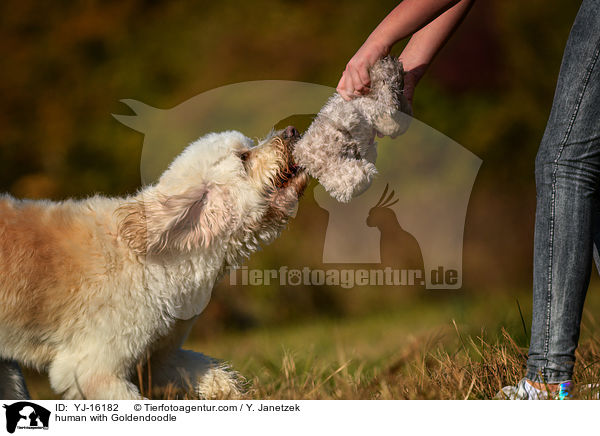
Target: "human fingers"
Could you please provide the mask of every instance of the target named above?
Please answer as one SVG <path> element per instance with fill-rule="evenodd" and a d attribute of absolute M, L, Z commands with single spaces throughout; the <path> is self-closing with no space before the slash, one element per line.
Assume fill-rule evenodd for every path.
<path fill-rule="evenodd" d="M 342 74 L 342 76 L 336 88 L 337 91 L 344 100 L 349 101 L 353 98 L 353 91 L 354 91 L 351 87 L 352 85 L 348 82 L 346 71 Z"/>

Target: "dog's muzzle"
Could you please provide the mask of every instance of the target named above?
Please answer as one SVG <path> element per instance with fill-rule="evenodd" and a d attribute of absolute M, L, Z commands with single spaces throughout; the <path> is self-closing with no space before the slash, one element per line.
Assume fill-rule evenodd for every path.
<path fill-rule="evenodd" d="M 284 129 L 284 130 L 282 134 L 283 139 L 286 140 L 290 140 L 295 143 L 300 136 L 300 135 L 297 129 L 293 126 L 289 126 Z"/>
<path fill-rule="evenodd" d="M 303 176 L 304 170 L 296 165 L 294 160 L 292 151 L 296 143 L 300 138 L 300 133 L 294 126 L 289 126 L 279 133 L 279 135 L 283 142 L 285 149 L 285 166 L 280 171 L 276 185 L 280 189 L 289 185 L 289 183 L 299 175 Z"/>
<path fill-rule="evenodd" d="M 280 134 L 286 148 L 286 152 L 291 156 L 293 150 L 296 143 L 300 138 L 300 134 L 298 130 L 293 126 L 288 126 L 283 130 L 281 134 Z"/>

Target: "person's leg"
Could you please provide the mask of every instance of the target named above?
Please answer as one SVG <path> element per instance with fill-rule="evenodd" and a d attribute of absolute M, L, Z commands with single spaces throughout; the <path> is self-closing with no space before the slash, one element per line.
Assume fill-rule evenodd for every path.
<path fill-rule="evenodd" d="M 591 269 L 594 213 L 600 177 L 600 66 L 598 60 L 600 49 L 600 0 L 584 0 L 574 23 L 564 54 L 550 118 L 536 160 L 537 201 L 534 254 L 533 316 L 527 375 L 528 379 L 535 382 L 553 384 L 571 379 L 579 335 L 581 317 Z"/>

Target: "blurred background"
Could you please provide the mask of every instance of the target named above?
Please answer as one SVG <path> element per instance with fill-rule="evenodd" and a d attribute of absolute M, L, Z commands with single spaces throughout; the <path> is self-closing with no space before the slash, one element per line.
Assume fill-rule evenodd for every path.
<path fill-rule="evenodd" d="M 235 1 L 85 0 L 49 2 L 24 0 L 0 2 L 0 190 L 18 197 L 61 199 L 95 194 L 120 195 L 134 193 L 140 186 L 140 159 L 144 137 L 113 119 L 111 113 L 131 113 L 119 100 L 125 98 L 137 99 L 157 108 L 169 108 L 210 89 L 242 81 L 274 79 L 308 82 L 335 87 L 348 60 L 397 1 Z M 550 109 L 563 50 L 579 3 L 556 0 L 529 0 L 525 2 L 478 1 L 417 88 L 414 103 L 414 116 L 458 142 L 483 160 L 470 201 L 465 228 L 462 291 L 317 287 L 229 287 L 227 277 L 215 288 L 214 297 L 193 332 L 192 343 L 244 366 L 243 355 L 232 351 L 253 333 L 299 328 L 298 339 L 265 337 L 252 347 L 283 346 L 298 349 L 324 340 L 335 324 L 348 338 L 359 337 L 348 325 L 362 319 L 378 334 L 348 342 L 360 360 L 379 339 L 399 329 L 398 338 L 458 321 L 467 329 L 513 327 L 521 345 L 526 345 L 530 316 L 530 292 L 535 201 L 534 159 Z M 288 231 L 274 244 L 252 258 L 251 265 L 265 268 L 310 263 L 311 253 L 297 254 L 295 247 L 319 220 L 327 220 L 312 198 L 313 183 Z M 373 362 L 403 346 L 400 340 L 380 346 Z M 222 338 L 227 347 L 217 348 L 215 338 Z M 322 321 L 323 330 L 309 330 Z M 401 52 L 401 43 L 392 52 Z"/>

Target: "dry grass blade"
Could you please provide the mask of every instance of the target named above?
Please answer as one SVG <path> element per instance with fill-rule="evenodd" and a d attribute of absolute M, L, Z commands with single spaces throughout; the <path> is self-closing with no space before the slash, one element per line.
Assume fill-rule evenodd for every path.
<path fill-rule="evenodd" d="M 319 389 L 337 374 L 347 368 L 351 361 L 347 361 L 325 379 L 316 386 L 313 390 L 308 393 L 308 397 L 310 397 Z"/>

